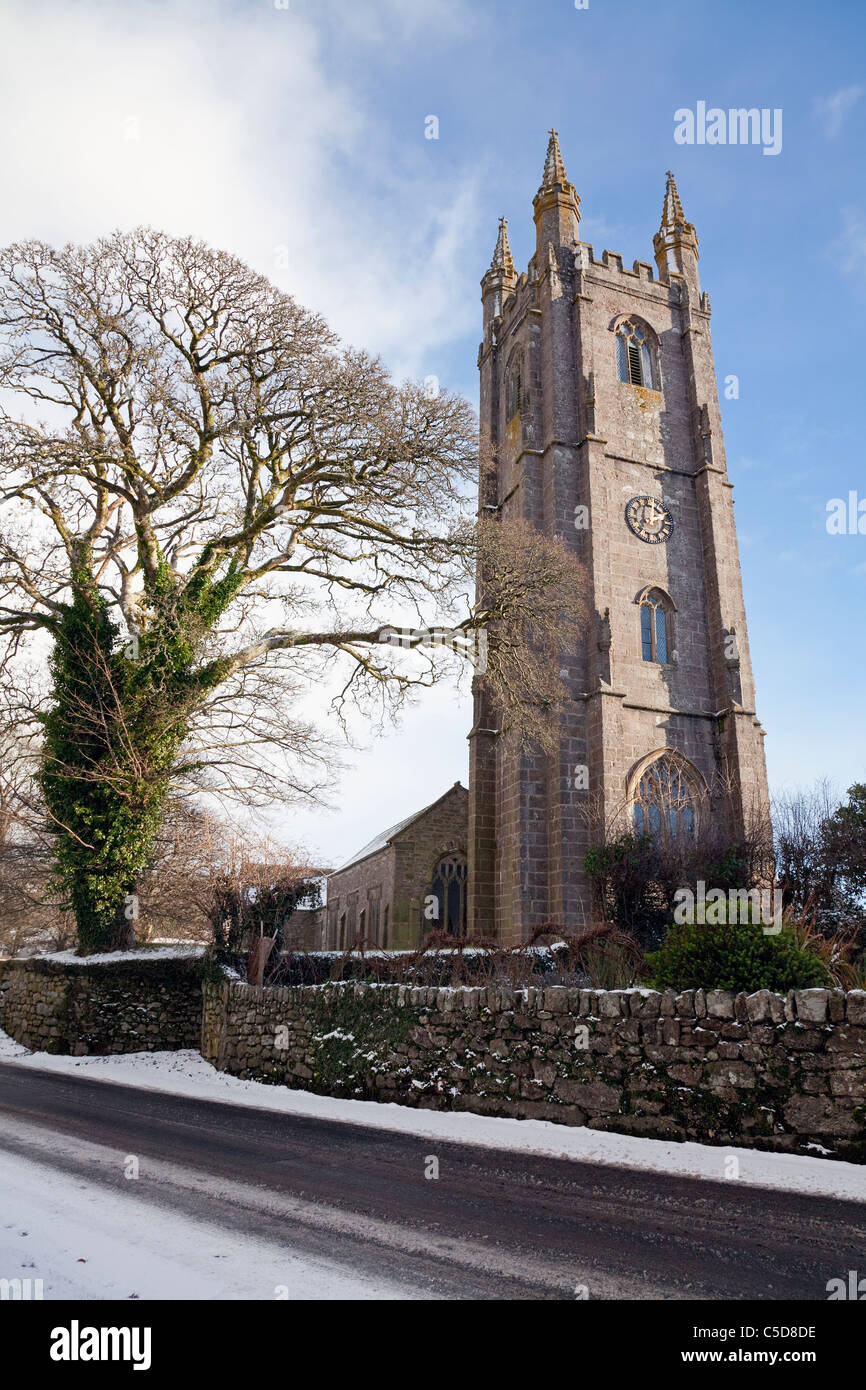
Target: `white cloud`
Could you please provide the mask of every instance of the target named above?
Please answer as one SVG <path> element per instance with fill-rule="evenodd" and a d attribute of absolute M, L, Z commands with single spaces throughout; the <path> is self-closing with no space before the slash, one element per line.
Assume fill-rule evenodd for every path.
<path fill-rule="evenodd" d="M 472 706 L 467 683 L 458 691 L 445 683 L 420 693 L 418 701 L 405 709 L 398 728 L 375 740 L 364 737 L 364 750 L 348 758 L 350 765 L 329 800 L 333 809 L 307 809 L 293 816 L 292 834 L 302 841 L 313 857 L 337 867 L 381 831 L 437 800 L 458 780 L 468 786 L 469 745 L 466 739 L 472 724 Z M 279 830 L 280 817 L 265 817 Z"/>
<path fill-rule="evenodd" d="M 227 3 L 145 3 L 123 8 L 91 0 L 62 8 L 12 2 L 0 14 L 0 118 L 4 132 L 4 203 L 0 218 L 0 242 L 35 236 L 50 241 L 82 240 L 143 222 L 179 234 L 192 233 L 238 254 L 324 316 L 348 340 L 381 352 L 396 371 L 427 374 L 438 350 L 473 323 L 478 288 L 460 267 L 461 235 L 475 216 L 476 173 L 444 154 L 432 175 L 423 129 L 390 128 L 372 117 L 357 86 L 366 66 L 332 69 L 326 21 L 331 4 L 320 13 L 302 5 L 241 10 Z M 463 7 L 457 0 L 435 0 L 416 7 L 413 21 L 398 20 L 396 0 L 369 0 L 344 6 L 346 37 L 384 44 L 392 55 L 401 42 L 416 42 L 423 24 L 437 42 L 458 30 Z"/>
<path fill-rule="evenodd" d="M 825 97 L 817 98 L 813 104 L 813 110 L 823 126 L 827 138 L 835 138 L 840 132 L 845 120 L 864 92 L 864 87 L 856 83 L 842 88 Z"/>

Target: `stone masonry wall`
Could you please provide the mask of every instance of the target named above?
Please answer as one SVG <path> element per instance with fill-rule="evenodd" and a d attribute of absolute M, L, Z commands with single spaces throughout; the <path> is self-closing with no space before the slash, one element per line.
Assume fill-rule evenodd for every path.
<path fill-rule="evenodd" d="M 201 1031 L 202 1001 L 202 963 L 200 959 L 176 958 L 97 964 L 70 964 L 38 958 L 0 962 L 0 1027 L 17 1042 L 34 1050 L 76 1055 L 198 1048 Z"/>
<path fill-rule="evenodd" d="M 453 851 L 465 856 L 467 851 L 468 791 L 458 782 L 450 791 L 395 838 L 393 925 L 391 943 L 394 949 L 421 945 L 425 930 L 444 924 L 425 921 L 422 916 L 423 900 L 430 891 L 435 866 L 441 857 Z"/>
<path fill-rule="evenodd" d="M 201 1048 L 204 1056 L 219 1068 L 236 1075 L 333 1095 L 521 1118 L 535 1118 L 653 1137 L 820 1153 L 866 1163 L 866 991 L 796 990 L 784 997 L 768 993 L 595 991 L 566 988 L 419 988 L 352 983 L 265 990 L 227 981 L 205 984 Z"/>

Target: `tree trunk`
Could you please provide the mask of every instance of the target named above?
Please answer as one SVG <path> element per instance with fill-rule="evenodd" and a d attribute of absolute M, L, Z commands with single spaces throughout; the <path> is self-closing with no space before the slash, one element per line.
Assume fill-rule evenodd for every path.
<path fill-rule="evenodd" d="M 70 897 L 77 929 L 79 952 L 84 955 L 100 952 L 130 950 L 135 947 L 135 922 L 133 914 L 134 894 L 130 893 L 123 895 L 113 912 L 106 913 L 94 899 L 94 887 L 90 874 L 77 874 L 73 882 Z"/>
<path fill-rule="evenodd" d="M 135 900 L 133 895 L 129 895 L 118 906 L 115 913 L 108 950 L 125 951 L 134 949 L 136 943 L 135 938 L 135 920 L 132 910 L 132 904 Z"/>

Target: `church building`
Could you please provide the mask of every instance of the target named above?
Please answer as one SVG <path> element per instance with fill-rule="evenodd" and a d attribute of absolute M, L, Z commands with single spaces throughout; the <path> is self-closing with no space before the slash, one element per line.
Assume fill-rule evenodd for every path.
<path fill-rule="evenodd" d="M 693 834 L 703 816 L 724 816 L 731 838 L 769 814 L 767 776 L 748 645 L 731 484 L 727 475 L 710 329 L 710 302 L 698 275 L 698 238 L 668 172 L 660 227 L 653 240 L 655 266 L 605 250 L 599 259 L 580 237 L 580 198 L 567 176 L 556 133 L 551 131 L 541 185 L 533 201 L 537 246 L 525 272 L 517 274 L 503 217 L 490 268 L 482 278 L 483 336 L 478 355 L 483 453 L 496 461 L 479 475 L 479 509 L 502 519 L 519 518 L 566 545 L 582 563 L 587 585 L 588 628 L 577 649 L 563 654 L 562 675 L 571 698 L 550 717 L 556 721 L 554 753 L 527 753 L 513 734 L 503 733 L 482 689 L 476 689 L 470 744 L 470 784 L 367 846 L 330 881 L 327 945 L 349 945 L 360 921 L 371 944 L 417 945 L 430 926 L 516 945 L 547 924 L 575 932 L 594 921 L 591 884 L 583 868 L 587 851 L 601 837 L 629 830 Z M 455 902 L 435 923 L 422 904 Z M 445 885 L 443 863 L 459 887 Z"/>
<path fill-rule="evenodd" d="M 415 949 L 432 928 L 457 937 L 466 935 L 468 792 L 458 781 L 433 803 L 377 835 L 329 876 L 321 945 L 327 950 L 346 951 L 361 939 L 369 949 Z"/>
<path fill-rule="evenodd" d="M 468 860 L 468 931 L 513 945 L 547 922 L 574 931 L 592 921 L 592 895 L 583 864 L 592 834 L 618 829 L 688 830 L 723 803 L 733 833 L 768 810 L 767 776 L 749 653 L 732 495 L 726 467 L 710 329 L 710 302 L 698 279 L 698 234 L 685 216 L 673 175 L 668 173 L 660 227 L 653 240 L 655 267 L 605 250 L 599 259 L 580 236 L 580 198 L 568 179 L 556 133 L 551 131 L 542 181 L 533 203 L 537 247 L 525 273 L 517 274 L 503 218 L 491 266 L 482 280 L 483 336 L 479 351 L 481 433 L 496 462 L 495 476 L 482 475 L 480 506 L 501 518 L 520 517 L 571 548 L 586 569 L 590 627 L 579 649 L 563 656 L 563 673 L 572 699 L 557 715 L 556 754 L 528 755 L 498 729 L 496 712 L 476 693 L 471 743 Z"/>

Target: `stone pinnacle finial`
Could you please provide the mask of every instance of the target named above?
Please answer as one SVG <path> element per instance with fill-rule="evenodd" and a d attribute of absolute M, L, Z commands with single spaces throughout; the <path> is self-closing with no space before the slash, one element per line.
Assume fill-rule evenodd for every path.
<path fill-rule="evenodd" d="M 509 277 L 516 273 L 507 231 L 507 218 L 499 217 L 499 231 L 490 269 L 503 272 Z"/>
<path fill-rule="evenodd" d="M 542 191 L 550 189 L 557 185 L 567 185 L 567 177 L 558 140 L 558 132 L 552 128 L 549 133 L 550 137 L 547 149 L 544 171 L 541 187 Z"/>
<path fill-rule="evenodd" d="M 698 256 L 698 239 L 695 226 L 686 220 L 673 173 L 667 170 L 667 180 L 660 228 L 653 240 L 657 264 L 663 280 L 672 273 L 683 274 L 690 255 Z"/>
<path fill-rule="evenodd" d="M 666 189 L 661 222 L 661 230 L 672 229 L 677 226 L 683 227 L 687 226 L 683 208 L 678 192 L 674 176 L 671 171 L 667 171 Z"/>
<path fill-rule="evenodd" d="M 579 198 L 574 187 L 568 180 L 556 130 L 551 129 L 541 186 L 533 199 L 534 217 L 541 236 L 543 220 L 543 240 L 561 244 L 577 244 L 577 225 L 580 219 Z"/>

